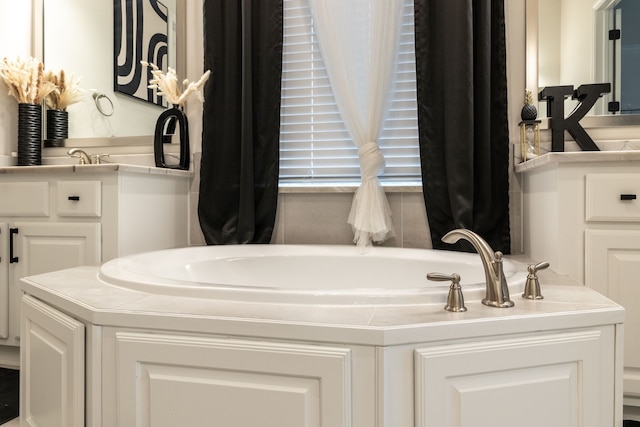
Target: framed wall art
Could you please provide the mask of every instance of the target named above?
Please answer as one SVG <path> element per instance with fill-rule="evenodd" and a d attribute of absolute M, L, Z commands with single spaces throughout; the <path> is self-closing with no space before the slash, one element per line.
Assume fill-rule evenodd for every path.
<path fill-rule="evenodd" d="M 170 15 L 170 10 L 165 3 L 155 0 L 114 0 L 114 91 L 128 95 L 161 106 L 167 106 L 163 98 L 156 95 L 153 90 L 148 88 L 149 82 L 152 77 L 149 67 L 141 65 L 142 60 L 155 64 L 161 69 L 166 72 L 169 65 L 169 39 L 172 33 Z"/>

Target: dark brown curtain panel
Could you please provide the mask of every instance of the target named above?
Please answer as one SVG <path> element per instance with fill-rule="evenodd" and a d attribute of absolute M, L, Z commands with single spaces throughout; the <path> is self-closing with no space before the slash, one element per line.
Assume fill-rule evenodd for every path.
<path fill-rule="evenodd" d="M 509 142 L 507 111 L 506 54 L 504 15 L 504 0 L 414 0 L 419 133 L 423 188 L 426 207 L 434 248 L 445 249 L 472 250 L 471 246 L 461 241 L 458 246 L 441 243 L 442 236 L 453 228 L 467 228 L 481 235 L 493 248 L 506 254 L 510 253 L 509 200 L 508 190 Z"/>
<path fill-rule="evenodd" d="M 274 228 L 278 190 L 280 90 L 281 82 L 283 9 L 281 0 L 204 0 L 204 67 L 213 73 L 205 89 L 205 99 L 203 115 L 203 140 L 198 214 L 202 231 L 208 244 L 269 243 Z"/>

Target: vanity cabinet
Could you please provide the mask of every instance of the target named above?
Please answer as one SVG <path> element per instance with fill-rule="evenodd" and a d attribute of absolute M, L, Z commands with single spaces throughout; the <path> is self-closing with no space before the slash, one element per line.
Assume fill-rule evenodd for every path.
<path fill-rule="evenodd" d="M 18 365 L 17 348 L 20 344 L 20 300 L 19 281 L 22 277 L 85 265 L 97 266 L 115 257 L 147 251 L 188 245 L 188 197 L 190 173 L 183 171 L 156 170 L 155 168 L 108 164 L 80 166 L 48 166 L 0 168 L 0 365 Z"/>
<path fill-rule="evenodd" d="M 516 167 L 522 173 L 523 193 L 524 253 L 534 259 L 549 261 L 554 272 L 567 275 L 607 296 L 625 307 L 624 378 L 625 405 L 640 406 L 640 343 L 637 338 L 640 334 L 640 164 L 635 153 L 551 153 Z"/>

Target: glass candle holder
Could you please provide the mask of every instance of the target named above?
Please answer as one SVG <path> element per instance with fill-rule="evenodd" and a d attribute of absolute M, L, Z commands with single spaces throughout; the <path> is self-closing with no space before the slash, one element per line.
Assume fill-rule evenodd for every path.
<path fill-rule="evenodd" d="M 540 120 L 526 120 L 519 123 L 520 131 L 520 136 L 521 154 L 523 162 L 534 158 L 540 156 Z"/>

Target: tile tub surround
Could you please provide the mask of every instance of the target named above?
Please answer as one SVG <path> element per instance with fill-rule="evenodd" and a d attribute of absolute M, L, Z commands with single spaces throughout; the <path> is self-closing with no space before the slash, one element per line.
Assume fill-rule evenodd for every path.
<path fill-rule="evenodd" d="M 595 369 L 593 356 L 588 356 L 591 375 L 587 382 L 600 378 L 602 386 L 589 388 L 614 391 L 614 399 L 604 399 L 601 414 L 622 419 L 621 395 L 614 381 L 614 333 L 618 337 L 624 313 L 620 307 L 592 290 L 545 270 L 540 276 L 544 301 L 524 300 L 512 294 L 516 307 L 508 309 L 487 308 L 478 301 L 467 301 L 467 313 L 449 313 L 440 304 L 422 305 L 311 306 L 307 305 L 248 303 L 150 294 L 112 286 L 96 279 L 97 267 L 80 267 L 73 269 L 29 277 L 22 282 L 22 290 L 56 310 L 84 323 L 93 338 L 87 339 L 87 351 L 93 354 L 86 372 L 94 372 L 91 390 L 102 394 L 101 400 L 87 400 L 87 417 L 95 416 L 96 408 L 102 408 L 102 425 L 114 425 L 117 408 L 108 402 L 114 398 L 128 408 L 123 419 L 131 419 L 137 400 L 120 396 L 114 377 L 126 382 L 128 391 L 136 388 L 126 381 L 135 381 L 128 368 L 114 362 L 134 349 L 127 343 L 154 341 L 156 337 L 192 343 L 206 341 L 205 347 L 221 345 L 225 348 L 249 345 L 251 349 L 268 348 L 285 346 L 293 351 L 314 349 L 331 354 L 349 354 L 346 371 L 341 368 L 333 372 L 353 387 L 353 402 L 344 404 L 353 408 L 354 423 L 345 422 L 337 425 L 375 425 L 373 407 L 379 404 L 389 411 L 382 425 L 404 426 L 415 425 L 412 404 L 396 406 L 396 402 L 413 402 L 414 385 L 412 372 L 414 349 L 437 349 L 450 342 L 459 347 L 476 342 L 483 347 L 485 342 L 513 343 L 519 348 L 521 334 L 547 342 L 547 337 L 602 337 L 608 350 L 602 349 L 602 360 L 608 367 Z M 525 363 L 521 357 L 510 357 L 528 372 L 537 358 L 530 355 Z M 376 372 L 381 370 L 381 361 L 394 372 L 373 383 Z M 548 366 L 547 356 L 565 360 L 565 352 L 545 352 L 543 366 Z M 189 360 L 202 352 L 185 351 L 179 353 Z M 377 386 L 386 391 L 384 399 L 372 392 Z M 264 366 L 259 349 L 254 363 Z M 224 370 L 223 364 L 204 369 Z M 306 363 L 295 367 L 325 366 Z M 335 405 L 342 393 L 329 400 Z M 596 408 L 583 402 L 580 408 Z M 222 361 L 211 355 L 207 360 Z M 95 351 L 101 351 L 102 357 L 96 357 Z"/>
<path fill-rule="evenodd" d="M 275 225 L 271 243 L 282 244 L 338 244 L 353 245 L 353 232 L 347 220 L 356 187 L 310 187 L 280 188 Z M 431 239 L 423 197 L 420 185 L 411 187 L 389 187 L 385 188 L 391 209 L 395 235 L 384 242 L 382 246 L 414 248 L 432 248 Z M 190 195 L 191 245 L 205 245 L 197 216 L 198 198 L 197 184 L 192 186 Z"/>
<path fill-rule="evenodd" d="M 525 300 L 514 294 L 515 307 L 508 309 L 497 309 L 484 306 L 478 301 L 470 301 L 462 323 L 460 313 L 447 313 L 439 304 L 411 305 L 316 306 L 289 304 L 265 304 L 170 296 L 140 292 L 110 285 L 97 279 L 98 267 L 78 267 L 70 269 L 24 278 L 21 285 L 23 291 L 53 304 L 78 319 L 98 325 L 122 325 L 125 321 L 129 327 L 148 327 L 199 332 L 208 332 L 207 321 L 220 322 L 231 327 L 230 333 L 247 336 L 274 334 L 276 338 L 327 340 L 334 342 L 352 342 L 375 345 L 394 345 L 441 338 L 480 336 L 494 333 L 498 326 L 503 334 L 514 332 L 525 322 L 533 318 L 540 319 L 539 330 L 564 328 L 574 325 L 569 315 L 563 320 L 544 320 L 544 314 L 570 313 L 577 314 L 584 312 L 584 319 L 595 318 L 587 323 L 599 322 L 590 312 L 595 309 L 604 316 L 619 321 L 623 320 L 623 308 L 594 291 L 549 270 L 540 272 L 540 282 L 545 299 L 538 301 Z M 526 271 L 525 257 L 506 257 L 513 260 L 522 271 Z M 307 325 L 315 332 L 311 334 L 295 325 Z M 447 326 L 434 336 L 433 330 L 443 325 Z"/>

